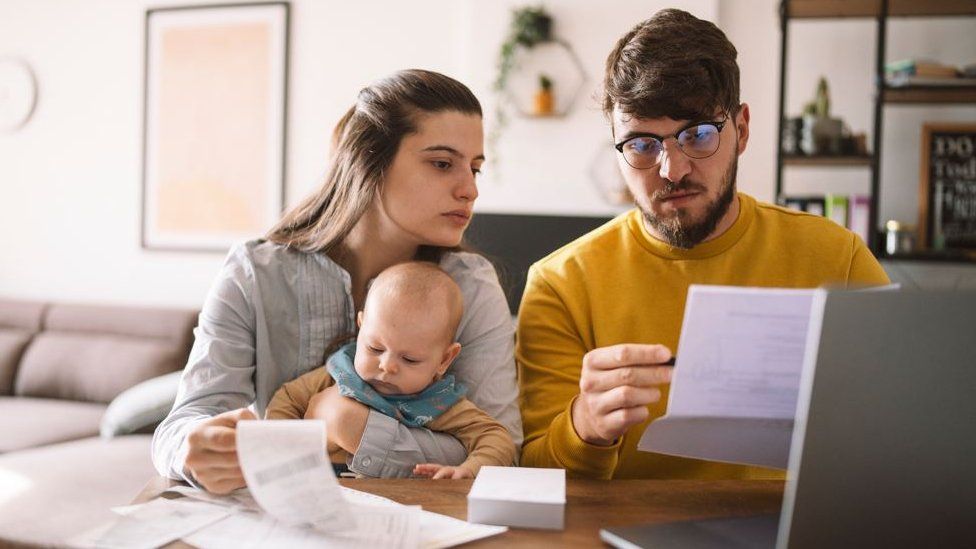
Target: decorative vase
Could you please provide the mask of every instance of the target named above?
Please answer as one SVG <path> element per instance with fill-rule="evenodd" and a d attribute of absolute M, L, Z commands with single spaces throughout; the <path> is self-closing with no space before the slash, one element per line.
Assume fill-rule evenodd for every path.
<path fill-rule="evenodd" d="M 539 84 L 540 86 L 534 97 L 534 114 L 542 116 L 552 115 L 554 111 L 554 96 L 552 88 L 552 81 L 545 75 L 540 75 Z"/>
<path fill-rule="evenodd" d="M 821 117 L 810 115 L 804 115 L 802 136 L 800 146 L 804 153 L 808 155 L 841 155 L 841 145 L 843 134 L 843 122 L 840 118 Z"/>

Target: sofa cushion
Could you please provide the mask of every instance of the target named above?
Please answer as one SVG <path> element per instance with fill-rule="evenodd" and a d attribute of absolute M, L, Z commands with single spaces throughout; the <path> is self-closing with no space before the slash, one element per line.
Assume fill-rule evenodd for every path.
<path fill-rule="evenodd" d="M 151 463 L 150 453 L 151 435 L 131 435 L 108 440 L 89 438 L 0 456 L 0 547 L 12 543 L 60 546 L 67 540 L 113 518 L 110 507 L 128 504 L 156 474 Z"/>
<path fill-rule="evenodd" d="M 12 394 L 17 366 L 27 345 L 31 339 L 34 333 L 24 330 L 16 329 L 0 328 L 0 395 L 7 395 Z"/>
<path fill-rule="evenodd" d="M 47 310 L 42 332 L 36 336 L 23 355 L 15 379 L 13 394 L 46 398 L 58 398 L 108 403 L 124 390 L 142 381 L 184 368 L 189 350 L 197 313 L 188 310 L 74 305 L 53 305 Z"/>
<path fill-rule="evenodd" d="M 0 395 L 7 395 L 13 392 L 13 381 L 23 352 L 34 333 L 40 330 L 45 307 L 43 303 L 27 301 L 0 299 Z"/>
<path fill-rule="evenodd" d="M 21 397 L 0 397 L 0 431 L 3 435 L 0 439 L 0 454 L 48 444 L 79 439 L 99 434 L 99 422 L 107 407 L 107 405 L 95 403 Z"/>
<path fill-rule="evenodd" d="M 37 332 L 41 329 L 43 315 L 46 305 L 40 302 L 4 299 L 0 299 L 0 328 L 15 328 L 31 332 Z"/>
<path fill-rule="evenodd" d="M 108 403 L 126 389 L 150 378 L 181 369 L 186 361 L 186 349 L 177 347 L 166 341 L 112 335 L 67 333 L 46 331 L 35 336 L 33 342 L 24 354 L 15 380 L 14 395 Z"/>
<path fill-rule="evenodd" d="M 43 329 L 49 330 L 90 333 L 103 333 L 155 339 L 162 339 L 183 344 L 189 342 L 192 337 L 192 330 L 196 323 L 197 313 L 191 310 L 147 307 L 79 305 L 71 304 L 51 304 L 44 318 Z"/>
<path fill-rule="evenodd" d="M 151 432 L 166 416 L 172 408 L 178 392 L 182 371 L 177 371 L 142 382 L 126 390 L 112 401 L 101 420 L 100 433 L 103 438 L 108 438 L 140 432 Z"/>

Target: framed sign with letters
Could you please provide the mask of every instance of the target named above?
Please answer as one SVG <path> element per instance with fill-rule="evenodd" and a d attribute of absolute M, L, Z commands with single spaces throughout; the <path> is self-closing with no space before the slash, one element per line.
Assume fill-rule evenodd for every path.
<path fill-rule="evenodd" d="M 933 250 L 958 250 L 976 253 L 976 123 L 964 124 L 933 123 L 922 125 L 922 149 L 919 194 L 919 231 L 920 241 L 925 248 Z"/>

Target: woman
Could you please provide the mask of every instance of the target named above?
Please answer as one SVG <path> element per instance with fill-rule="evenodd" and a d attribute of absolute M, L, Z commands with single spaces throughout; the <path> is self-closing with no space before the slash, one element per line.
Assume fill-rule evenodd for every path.
<path fill-rule="evenodd" d="M 331 165 L 323 187 L 290 212 L 263 239 L 245 243 L 232 249 L 202 309 L 194 343 L 173 409 L 157 430 L 153 442 L 153 463 L 162 475 L 186 480 L 215 493 L 226 493 L 245 485 L 236 455 L 235 428 L 237 421 L 262 416 L 271 396 L 282 384 L 322 364 L 328 344 L 337 337 L 354 332 L 356 311 L 361 309 L 368 282 L 389 265 L 415 258 L 437 261 L 460 285 L 466 305 L 457 336 L 463 350 L 451 371 L 469 390 L 468 398 L 507 427 L 519 446 L 522 440 L 513 355 L 513 329 L 504 295 L 491 264 L 479 255 L 458 251 L 478 194 L 476 178 L 483 160 L 482 107 L 467 87 L 451 78 L 430 71 L 406 70 L 363 89 L 334 131 Z M 407 427 L 346 397 L 326 397 L 311 404 L 317 417 L 330 417 L 328 437 L 354 455 L 348 468 L 366 476 L 409 476 L 417 463 L 460 463 L 465 458 L 462 446 L 449 435 Z"/>

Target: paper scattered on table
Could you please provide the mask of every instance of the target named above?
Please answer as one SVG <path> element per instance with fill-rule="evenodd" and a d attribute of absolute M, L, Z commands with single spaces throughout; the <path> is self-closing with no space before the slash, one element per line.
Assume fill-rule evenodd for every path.
<path fill-rule="evenodd" d="M 468 522 L 445 515 L 426 511 L 421 511 L 420 516 L 421 542 L 420 547 L 424 549 L 442 549 L 497 535 L 507 531 L 509 527 L 478 524 Z"/>
<path fill-rule="evenodd" d="M 340 486 L 344 498 L 350 503 L 355 505 L 374 506 L 403 507 L 403 505 L 391 499 L 376 495 L 371 493 L 365 492 L 342 486 Z"/>
<path fill-rule="evenodd" d="M 229 508 L 233 510 L 246 511 L 260 511 L 261 509 L 247 488 L 242 488 L 225 495 L 218 495 L 199 489 L 190 486 L 180 485 L 176 485 L 165 490 L 162 494 L 173 493 L 193 499 L 218 505 Z"/>
<path fill-rule="evenodd" d="M 331 465 L 326 460 L 325 447 L 325 422 L 313 420 L 277 420 L 273 421 L 247 420 L 237 423 L 236 434 L 238 458 L 251 495 L 267 513 L 288 525 L 308 525 L 326 532 L 338 532 L 357 528 L 356 518 L 347 507 Z"/>
<path fill-rule="evenodd" d="M 424 549 L 436 549 L 447 548 L 503 533 L 509 529 L 504 526 L 496 526 L 471 523 L 452 517 L 423 510 L 419 512 L 420 524 L 420 547 Z M 397 507 L 402 505 L 390 499 L 370 493 L 343 487 L 343 494 L 350 503 L 358 505 L 373 506 L 392 506 Z"/>
<path fill-rule="evenodd" d="M 339 547 L 344 548 L 368 548 L 381 547 L 395 549 L 414 549 L 420 545 L 420 532 L 419 507 L 397 506 L 355 507 L 351 510 L 359 517 L 357 529 L 330 533 L 304 526 L 288 525 L 265 513 L 239 512 L 186 536 L 183 540 L 200 549 L 256 549 L 266 547 L 286 547 L 290 549 Z"/>
<path fill-rule="evenodd" d="M 202 549 L 242 549 L 275 546 L 294 548 L 351 547 L 422 548 L 439 549 L 498 534 L 508 529 L 477 525 L 400 504 L 390 499 L 340 486 L 330 465 L 325 458 L 325 426 L 322 421 L 241 421 L 237 426 L 238 456 L 248 487 L 225 495 L 215 495 L 193 487 L 175 486 L 163 491 L 165 495 L 146 503 L 113 508 L 120 518 L 111 524 L 103 525 L 67 542 L 71 546 L 92 547 L 154 547 L 180 539 Z"/>
<path fill-rule="evenodd" d="M 113 522 L 96 528 L 65 542 L 68 546 L 137 549 L 158 547 L 179 539 L 207 526 L 220 521 L 229 515 L 230 511 L 207 503 L 185 500 L 173 500 L 158 498 L 147 503 L 119 508 L 120 517 Z"/>

